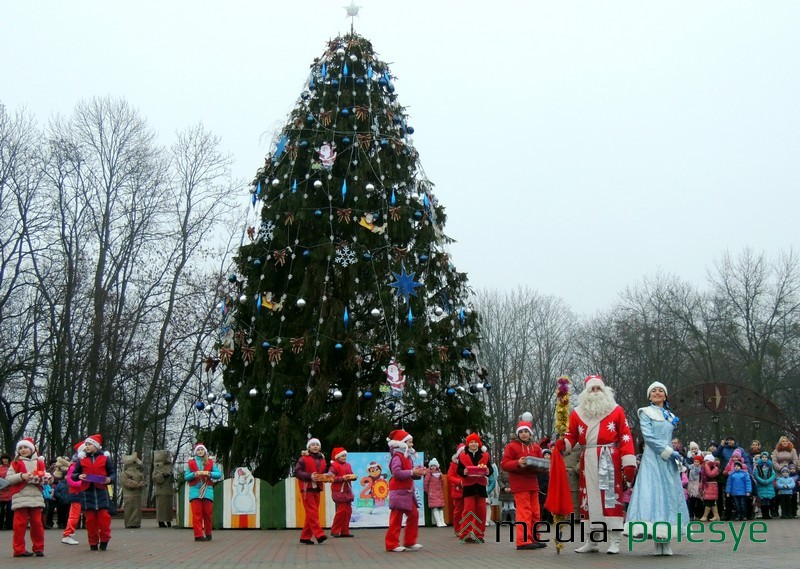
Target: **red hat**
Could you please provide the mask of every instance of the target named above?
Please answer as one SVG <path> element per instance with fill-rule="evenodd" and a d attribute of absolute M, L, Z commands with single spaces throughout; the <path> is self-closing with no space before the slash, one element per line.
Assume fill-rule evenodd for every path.
<path fill-rule="evenodd" d="M 388 442 L 394 441 L 406 443 L 413 438 L 409 433 L 401 429 L 390 432 Z"/>
<path fill-rule="evenodd" d="M 98 449 L 102 448 L 102 437 L 100 433 L 88 436 L 85 440 L 85 444 L 91 444 Z"/>
<path fill-rule="evenodd" d="M 519 421 L 519 422 L 516 429 L 516 434 L 518 435 L 519 434 L 521 430 L 527 430 L 532 433 L 532 426 L 530 422 L 524 421 Z"/>
<path fill-rule="evenodd" d="M 193 453 L 194 451 L 195 453 L 200 449 L 202 449 L 206 451 L 207 453 L 207 447 L 202 442 L 198 442 L 194 445 L 193 449 Z"/>
<path fill-rule="evenodd" d="M 597 386 L 604 387 L 605 385 L 604 380 L 598 375 L 588 375 L 584 381 L 585 385 L 585 389 L 591 389 L 591 387 Z"/>
<path fill-rule="evenodd" d="M 693 461 L 697 463 L 703 462 L 703 456 L 702 456 L 699 454 L 698 454 L 694 456 Z"/>
<path fill-rule="evenodd" d="M 466 443 L 468 444 L 473 441 L 478 443 L 478 446 L 482 444 L 480 437 L 477 433 L 473 432 L 466 437 Z"/>
<path fill-rule="evenodd" d="M 16 446 L 17 451 L 22 447 L 28 448 L 33 452 L 31 453 L 36 453 L 36 446 L 32 438 L 28 437 L 25 437 L 18 442 Z"/>
<path fill-rule="evenodd" d="M 346 456 L 347 452 L 345 448 L 341 447 L 335 447 L 332 452 L 333 458 L 334 460 L 339 458 L 341 456 Z"/>
<path fill-rule="evenodd" d="M 85 449 L 85 443 L 86 442 L 83 441 L 76 443 L 73 446 L 73 447 L 76 453 L 80 453 L 84 451 Z"/>
<path fill-rule="evenodd" d="M 455 457 L 457 457 L 463 452 L 466 447 L 467 446 L 463 443 L 459 443 L 459 444 L 457 447 Z"/>

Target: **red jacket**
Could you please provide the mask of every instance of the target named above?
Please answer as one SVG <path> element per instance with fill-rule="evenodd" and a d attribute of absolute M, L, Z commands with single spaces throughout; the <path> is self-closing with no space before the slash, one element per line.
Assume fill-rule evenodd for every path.
<path fill-rule="evenodd" d="M 524 456 L 543 457 L 542 451 L 538 444 L 532 441 L 528 444 L 524 444 L 518 440 L 513 440 L 505 446 L 501 463 L 502 468 L 508 473 L 509 479 L 509 484 L 512 493 L 521 492 L 539 492 L 538 476 L 533 468 L 519 465 L 519 458 Z"/>
<path fill-rule="evenodd" d="M 342 463 L 336 460 L 331 463 L 329 473 L 334 474 L 334 480 L 331 487 L 332 498 L 334 502 L 339 503 L 354 502 L 354 495 L 352 489 L 351 481 L 344 480 L 344 476 L 353 474 L 352 467 L 348 462 Z"/>
<path fill-rule="evenodd" d="M 450 463 L 447 474 L 450 493 L 449 494 L 451 499 L 463 499 L 463 491 L 462 478 L 457 474 L 458 463 L 454 461 Z"/>
<path fill-rule="evenodd" d="M 324 456 L 321 452 L 314 454 L 309 454 L 301 456 L 294 468 L 294 476 L 301 481 L 300 486 L 301 492 L 316 492 L 318 493 L 323 491 L 322 483 L 317 483 L 312 480 L 312 473 L 325 474 L 327 469 L 327 464 Z"/>

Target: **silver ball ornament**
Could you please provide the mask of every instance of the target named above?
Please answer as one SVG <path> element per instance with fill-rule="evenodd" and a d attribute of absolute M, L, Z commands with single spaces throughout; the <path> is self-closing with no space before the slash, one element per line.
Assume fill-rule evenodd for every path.
<path fill-rule="evenodd" d="M 434 314 L 438 317 L 443 315 L 444 311 L 441 307 L 437 306 L 436 306 L 434 310 Z"/>
<path fill-rule="evenodd" d="M 239 297 L 239 301 L 242 303 L 246 303 L 248 299 L 247 295 L 243 294 Z"/>
<path fill-rule="evenodd" d="M 255 388 L 251 388 L 249 391 L 249 393 L 250 397 L 254 397 L 258 395 L 258 390 Z"/>
<path fill-rule="evenodd" d="M 278 186 L 280 183 L 279 179 L 276 178 L 271 181 L 271 184 L 273 188 L 279 187 Z"/>
<path fill-rule="evenodd" d="M 301 298 L 296 301 L 297 308 L 304 308 L 306 305 L 306 301 L 303 299 Z"/>
<path fill-rule="evenodd" d="M 323 184 L 322 181 L 319 180 L 315 180 L 313 184 L 313 185 L 315 189 L 318 189 L 322 188 Z"/>
<path fill-rule="evenodd" d="M 332 394 L 334 399 L 337 400 L 341 400 L 343 396 L 343 394 L 338 388 L 334 389 L 334 390 Z"/>
<path fill-rule="evenodd" d="M 427 397 L 428 394 L 426 390 L 422 388 L 420 388 L 418 392 L 418 395 L 423 398 Z"/>
<path fill-rule="evenodd" d="M 343 57 L 345 54 L 345 49 L 341 47 L 336 50 L 336 54 L 340 57 Z"/>
<path fill-rule="evenodd" d="M 212 402 L 216 401 L 217 397 L 215 393 L 211 392 L 209 394 L 208 392 L 207 398 L 209 402 Z"/>
<path fill-rule="evenodd" d="M 371 183 L 368 183 L 366 186 L 366 190 L 369 192 L 371 192 L 375 190 L 375 186 Z"/>
<path fill-rule="evenodd" d="M 377 318 L 381 316 L 381 313 L 379 309 L 375 308 L 373 308 L 370 312 L 371 316 L 372 316 L 375 318 Z"/>
<path fill-rule="evenodd" d="M 353 62 L 357 61 L 358 57 L 354 54 L 351 54 L 349 58 Z"/>

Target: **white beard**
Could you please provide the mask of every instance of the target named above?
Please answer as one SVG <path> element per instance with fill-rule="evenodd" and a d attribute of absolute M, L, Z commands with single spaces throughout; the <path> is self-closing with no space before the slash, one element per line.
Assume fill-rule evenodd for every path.
<path fill-rule="evenodd" d="M 585 390 L 579 395 L 578 404 L 583 417 L 595 419 L 605 417 L 617 406 L 612 388 L 605 386 L 601 391 L 595 392 L 590 392 Z"/>

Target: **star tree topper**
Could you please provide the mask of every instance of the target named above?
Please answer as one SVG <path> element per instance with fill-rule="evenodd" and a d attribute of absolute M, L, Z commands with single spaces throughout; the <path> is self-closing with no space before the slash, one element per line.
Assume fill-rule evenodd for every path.
<path fill-rule="evenodd" d="M 398 296 L 402 296 L 407 303 L 410 295 L 417 296 L 416 288 L 424 285 L 418 282 L 414 282 L 414 278 L 417 272 L 407 273 L 403 264 L 401 268 L 401 274 L 392 272 L 392 273 L 396 280 L 394 283 L 390 283 L 390 286 L 395 288 Z"/>

